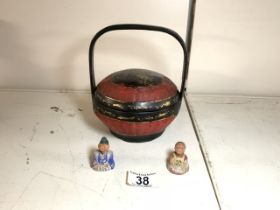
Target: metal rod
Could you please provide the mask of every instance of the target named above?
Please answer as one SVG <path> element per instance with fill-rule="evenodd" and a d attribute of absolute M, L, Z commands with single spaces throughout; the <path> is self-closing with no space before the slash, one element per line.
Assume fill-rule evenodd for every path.
<path fill-rule="evenodd" d="M 188 20 L 187 23 L 186 40 L 187 56 L 188 56 L 186 64 L 187 65 L 186 67 L 187 71 L 189 70 L 189 66 L 190 60 L 191 50 L 193 34 L 193 30 L 195 14 L 196 2 L 196 0 L 189 0 Z M 188 77 L 188 75 L 182 76 L 186 78 L 186 79 L 184 82 L 183 80 L 184 84 L 183 86 L 185 86 L 186 81 Z"/>

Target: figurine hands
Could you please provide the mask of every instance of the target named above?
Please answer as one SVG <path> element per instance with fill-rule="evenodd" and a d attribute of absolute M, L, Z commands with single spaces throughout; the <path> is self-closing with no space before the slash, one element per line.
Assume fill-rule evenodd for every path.
<path fill-rule="evenodd" d="M 97 171 L 107 171 L 111 170 L 111 166 L 107 163 L 102 164 L 95 162 L 93 165 L 93 169 Z"/>

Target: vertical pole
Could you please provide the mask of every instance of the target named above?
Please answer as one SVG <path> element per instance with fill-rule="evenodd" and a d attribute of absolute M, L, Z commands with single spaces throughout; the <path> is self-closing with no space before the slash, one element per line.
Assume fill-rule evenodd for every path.
<path fill-rule="evenodd" d="M 182 86 L 184 89 L 185 90 L 181 90 L 180 97 L 184 97 L 186 90 L 185 86 L 188 75 L 189 67 L 191 50 L 192 42 L 193 29 L 195 12 L 196 0 L 189 0 L 188 15 L 187 23 L 186 40 L 186 51 L 187 56 L 186 61 L 187 59 L 185 68 L 187 69 L 186 71 L 186 75 L 183 75 Z"/>
<path fill-rule="evenodd" d="M 195 13 L 196 1 L 197 0 L 189 0 L 189 4 L 188 19 L 187 25 L 186 42 L 188 58 L 188 61 L 190 61 L 190 57 L 192 42 L 193 29 Z"/>

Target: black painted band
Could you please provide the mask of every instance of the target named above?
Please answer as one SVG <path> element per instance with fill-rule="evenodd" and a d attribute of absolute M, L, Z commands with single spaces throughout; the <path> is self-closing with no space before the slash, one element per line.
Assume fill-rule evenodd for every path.
<path fill-rule="evenodd" d="M 132 111 L 136 112 L 149 111 L 154 111 L 167 108 L 169 107 L 173 107 L 175 105 L 179 102 L 179 94 L 178 92 L 175 96 L 162 100 L 158 101 L 138 102 L 125 102 L 113 99 L 107 96 L 102 95 L 98 90 L 94 93 L 95 98 L 96 102 L 97 102 L 113 109 L 125 111 Z"/>
<path fill-rule="evenodd" d="M 174 116 L 175 117 L 178 113 L 180 106 L 180 101 L 179 101 L 175 104 L 174 105 L 167 108 L 162 109 L 154 111 L 140 111 L 142 112 L 136 111 L 126 111 L 114 109 L 103 104 L 98 102 L 98 101 L 93 99 L 94 105 L 94 111 L 102 114 L 111 118 L 121 120 L 135 122 L 146 122 L 164 119 L 170 116 Z"/>

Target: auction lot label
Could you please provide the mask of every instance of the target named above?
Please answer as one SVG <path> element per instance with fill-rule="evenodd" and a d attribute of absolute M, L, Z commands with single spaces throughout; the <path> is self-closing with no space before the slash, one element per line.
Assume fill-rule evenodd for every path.
<path fill-rule="evenodd" d="M 154 172 L 142 173 L 144 172 L 138 172 L 128 171 L 127 174 L 127 184 L 133 186 L 149 187 L 153 187 L 156 186 L 157 180 L 157 174 Z"/>

